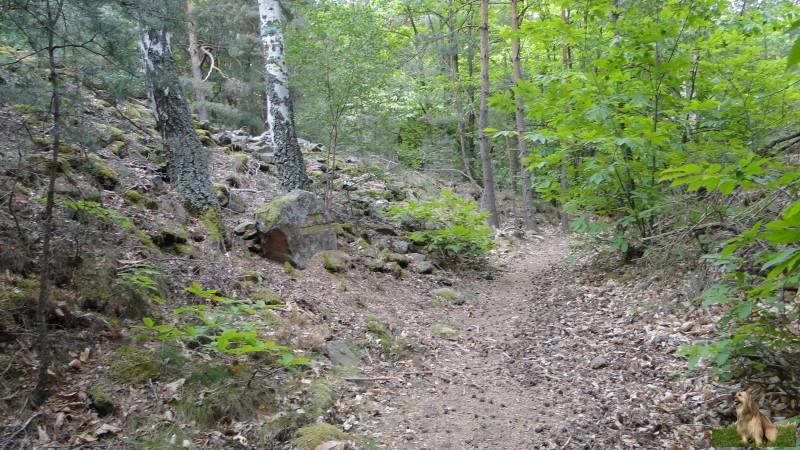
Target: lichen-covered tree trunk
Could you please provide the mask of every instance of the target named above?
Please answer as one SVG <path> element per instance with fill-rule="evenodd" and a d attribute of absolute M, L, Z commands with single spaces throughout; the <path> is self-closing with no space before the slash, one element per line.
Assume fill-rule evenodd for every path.
<path fill-rule="evenodd" d="M 483 173 L 483 206 L 489 213 L 489 225 L 495 228 L 499 228 L 499 216 L 495 198 L 495 191 L 493 170 L 488 136 L 485 131 L 489 124 L 488 117 L 489 76 L 488 13 L 488 0 L 481 0 L 481 97 L 480 101 L 479 134 L 480 151 Z"/>
<path fill-rule="evenodd" d="M 275 159 L 277 163 L 279 179 L 283 190 L 307 189 L 311 183 L 307 173 L 304 159 L 298 143 L 294 123 L 293 105 L 289 95 L 289 79 L 286 67 L 284 51 L 283 16 L 278 0 L 259 0 L 260 36 L 264 57 L 267 100 L 267 127 L 273 142 Z"/>
<path fill-rule="evenodd" d="M 220 246 L 224 241 L 219 205 L 212 185 L 209 168 L 209 154 L 202 144 L 192 121 L 188 104 L 179 82 L 178 73 L 170 43 L 170 34 L 165 30 L 154 27 L 144 27 L 140 35 L 140 48 L 143 60 L 151 107 L 155 116 L 158 130 L 162 137 L 171 180 L 193 210 L 202 217 L 214 242 Z"/>

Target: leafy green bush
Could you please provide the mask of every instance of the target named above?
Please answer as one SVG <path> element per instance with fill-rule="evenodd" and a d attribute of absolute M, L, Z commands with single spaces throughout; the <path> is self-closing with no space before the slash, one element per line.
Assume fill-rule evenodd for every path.
<path fill-rule="evenodd" d="M 472 259 L 484 256 L 494 245 L 491 235 L 491 228 L 485 225 L 489 212 L 477 212 L 478 203 L 462 199 L 448 190 L 443 190 L 440 198 L 408 202 L 403 206 L 393 206 L 388 209 L 389 219 L 399 225 L 406 224 L 415 229 L 407 235 L 411 241 L 422 246 L 443 262 L 457 261 L 462 258 Z"/>
<path fill-rule="evenodd" d="M 305 358 L 295 358 L 291 348 L 277 345 L 274 341 L 265 340 L 259 335 L 259 331 L 264 328 L 263 321 L 260 317 L 253 321 L 242 320 L 246 315 L 256 315 L 258 310 L 278 307 L 283 305 L 268 304 L 263 300 L 238 300 L 218 295 L 215 289 L 204 290 L 198 283 L 194 282 L 185 290 L 208 301 L 208 304 L 192 305 L 176 309 L 172 312 L 181 319 L 177 325 L 157 324 L 151 317 L 145 317 L 142 325 L 133 327 L 149 332 L 149 335 L 138 335 L 133 337 L 162 340 L 179 339 L 194 344 L 198 343 L 208 350 L 234 355 L 263 352 L 275 353 L 280 358 L 275 361 L 275 365 L 291 369 L 295 366 L 305 364 L 309 361 Z"/>
<path fill-rule="evenodd" d="M 724 310 L 724 315 L 718 324 L 719 339 L 711 344 L 686 346 L 679 351 L 689 357 L 689 368 L 695 367 L 703 358 L 722 379 L 728 379 L 739 374 L 741 369 L 750 367 L 761 371 L 771 364 L 795 371 L 800 361 L 800 329 L 796 326 L 800 314 L 800 301 L 797 295 L 800 284 L 800 202 L 795 201 L 783 207 L 780 217 L 766 223 L 762 220 L 755 222 L 749 229 L 728 240 L 720 252 L 706 256 L 724 269 L 722 282 L 709 287 L 699 297 L 703 306 L 720 305 Z M 726 196 L 737 190 L 771 192 L 786 192 L 790 200 L 797 194 L 800 169 L 785 166 L 768 159 L 757 159 L 752 155 L 729 167 L 713 164 L 705 166 L 689 165 L 665 171 L 662 180 L 673 180 L 672 186 L 688 185 L 689 192 L 704 188 L 709 192 L 716 189 Z"/>

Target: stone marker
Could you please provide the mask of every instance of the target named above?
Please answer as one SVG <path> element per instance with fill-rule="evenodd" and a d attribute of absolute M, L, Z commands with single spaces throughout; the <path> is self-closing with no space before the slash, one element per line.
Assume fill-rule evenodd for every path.
<path fill-rule="evenodd" d="M 311 192 L 300 190 L 295 190 L 259 208 L 255 213 L 257 247 L 265 257 L 278 262 L 289 262 L 295 267 L 304 268 L 315 253 L 324 250 L 337 250 L 336 233 L 324 201 Z"/>

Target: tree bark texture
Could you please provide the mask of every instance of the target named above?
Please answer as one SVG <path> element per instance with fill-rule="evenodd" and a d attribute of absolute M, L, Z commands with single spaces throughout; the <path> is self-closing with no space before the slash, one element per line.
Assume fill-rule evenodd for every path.
<path fill-rule="evenodd" d="M 208 109 L 205 105 L 205 92 L 202 86 L 198 85 L 203 82 L 202 64 L 203 60 L 200 47 L 195 30 L 195 18 L 193 13 L 194 5 L 190 0 L 187 4 L 187 12 L 189 17 L 188 26 L 188 52 L 190 57 L 191 69 L 193 77 L 198 84 L 195 88 L 195 100 L 199 106 L 197 110 L 198 117 L 200 121 L 207 121 L 209 117 Z"/>
<path fill-rule="evenodd" d="M 522 186 L 523 206 L 525 226 L 527 230 L 539 231 L 536 221 L 531 182 L 530 165 L 524 161 L 529 155 L 529 150 L 524 137 L 526 130 L 525 122 L 524 101 L 520 96 L 516 96 L 516 112 L 515 117 L 518 136 L 517 135 L 519 149 L 518 158 L 522 165 L 521 176 Z M 520 58 L 520 40 L 517 36 L 512 43 L 512 52 L 514 79 L 515 84 L 518 86 L 522 80 L 521 63 Z M 519 30 L 518 0 L 511 0 L 511 18 L 512 30 L 516 31 Z"/>
<path fill-rule="evenodd" d="M 489 69 L 488 18 L 488 0 L 481 0 L 481 86 L 479 128 L 479 135 L 480 151 L 483 175 L 483 206 L 489 213 L 489 225 L 495 228 L 499 228 L 499 217 L 496 202 L 493 170 L 488 136 L 485 131 L 488 126 Z"/>
<path fill-rule="evenodd" d="M 272 139 L 278 170 L 278 175 L 282 188 L 287 191 L 295 189 L 307 189 L 311 183 L 297 139 L 294 123 L 293 105 L 289 95 L 289 79 L 286 67 L 283 28 L 283 15 L 278 0 L 259 0 L 260 28 L 260 36 L 264 57 L 267 99 L 267 126 Z"/>
<path fill-rule="evenodd" d="M 566 152 L 562 158 L 560 181 L 560 187 L 562 196 L 561 207 L 561 231 L 566 234 L 569 230 L 569 225 L 570 219 L 565 209 L 565 205 L 568 194 L 568 168 L 569 160 L 568 155 Z M 562 48 L 562 66 L 565 71 L 572 68 L 571 59 L 571 50 L 568 42 L 566 38 Z M 561 13 L 562 20 L 564 21 L 565 25 L 569 24 L 568 10 L 564 9 Z M 565 114 L 569 112 L 569 105 L 565 103 L 564 110 Z"/>
<path fill-rule="evenodd" d="M 199 212 L 204 212 L 209 208 L 220 208 L 212 186 L 209 169 L 209 152 L 203 147 L 195 129 L 189 111 L 189 106 L 180 86 L 176 64 L 171 50 L 170 35 L 166 30 L 149 27 L 142 30 L 140 38 L 140 48 L 143 60 L 151 105 L 157 122 L 157 128 L 163 139 L 171 180 L 193 209 Z"/>
<path fill-rule="evenodd" d="M 46 9 L 48 63 L 50 71 L 49 76 L 52 92 L 52 116 L 53 120 L 52 137 L 52 155 L 50 160 L 48 186 L 43 224 L 43 232 L 42 254 L 40 260 L 41 271 L 39 278 L 39 291 L 37 300 L 36 317 L 38 336 L 38 360 L 37 381 L 32 394 L 32 404 L 39 407 L 47 397 L 47 390 L 50 380 L 50 367 L 52 360 L 52 351 L 46 317 L 47 302 L 49 295 L 50 264 L 51 256 L 51 241 L 53 229 L 53 217 L 55 190 L 55 185 L 59 154 L 62 124 L 60 82 L 57 65 L 56 26 L 62 17 L 63 3 L 57 2 Z"/>

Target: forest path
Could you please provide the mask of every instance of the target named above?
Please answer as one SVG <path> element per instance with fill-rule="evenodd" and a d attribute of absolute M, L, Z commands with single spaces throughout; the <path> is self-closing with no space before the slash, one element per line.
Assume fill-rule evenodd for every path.
<path fill-rule="evenodd" d="M 644 316 L 632 312 L 616 282 L 601 275 L 589 275 L 589 267 L 562 263 L 569 256 L 571 240 L 554 234 L 542 240 L 524 240 L 518 248 L 500 258 L 507 267 L 491 281 L 475 283 L 475 297 L 464 306 L 416 314 L 407 327 L 424 334 L 438 323 L 457 329 L 457 337 L 446 339 L 435 332 L 428 332 L 428 344 L 412 359 L 395 363 L 394 372 L 407 374 L 404 382 L 385 387 L 373 413 L 373 434 L 385 449 L 451 449 L 708 448 L 697 406 L 712 397 L 709 392 L 695 392 L 695 380 L 668 375 L 686 364 L 672 356 L 675 350 L 649 338 Z"/>

